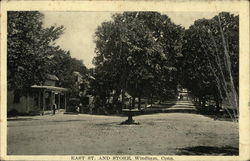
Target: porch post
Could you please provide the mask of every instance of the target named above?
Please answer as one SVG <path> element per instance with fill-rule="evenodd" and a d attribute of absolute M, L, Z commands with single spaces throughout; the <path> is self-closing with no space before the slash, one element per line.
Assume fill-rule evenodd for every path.
<path fill-rule="evenodd" d="M 54 92 L 50 91 L 50 110 L 53 111 L 53 93 Z"/>
<path fill-rule="evenodd" d="M 43 102 L 43 106 L 42 104 L 43 108 L 43 113 L 45 109 L 45 90 L 43 90 L 43 94 L 42 96 Z"/>
<path fill-rule="evenodd" d="M 55 104 L 55 94 L 52 90 L 51 95 L 51 102 L 52 106 Z M 54 108 L 52 108 L 52 109 L 53 109 Z"/>
<path fill-rule="evenodd" d="M 39 89 L 38 92 L 38 106 L 39 110 L 41 110 L 40 103 L 41 105 L 41 100 L 40 96 L 41 98 L 41 93 Z"/>
<path fill-rule="evenodd" d="M 60 109 L 60 93 L 58 93 L 58 109 Z"/>
<path fill-rule="evenodd" d="M 30 112 L 29 101 L 29 93 L 26 97 L 26 102 L 27 112 L 29 113 Z"/>
<path fill-rule="evenodd" d="M 65 104 L 65 111 L 66 113 L 67 101 L 67 97 L 66 99 L 67 96 L 65 91 L 64 98 L 64 102 L 65 100 L 64 106 Z"/>

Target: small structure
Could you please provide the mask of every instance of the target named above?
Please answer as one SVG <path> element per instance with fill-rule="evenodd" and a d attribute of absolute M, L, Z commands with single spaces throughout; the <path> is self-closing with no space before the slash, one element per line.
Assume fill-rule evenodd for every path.
<path fill-rule="evenodd" d="M 133 116 L 138 115 L 140 112 L 141 114 L 141 109 L 136 108 L 132 108 L 132 97 L 129 93 L 125 92 L 124 93 L 123 97 L 125 98 L 120 98 L 120 100 L 124 99 L 123 104 L 124 102 L 124 107 L 130 107 L 128 108 L 124 108 L 122 109 L 123 115 L 124 113 L 127 117 L 128 115 L 128 119 L 122 122 L 121 124 L 125 124 L 127 125 L 134 124 L 139 125 L 139 122 L 136 122 L 133 118 Z M 128 104 L 126 104 L 127 101 L 125 100 L 128 99 Z"/>
<path fill-rule="evenodd" d="M 47 74 L 46 79 L 43 85 L 35 85 L 31 86 L 29 90 L 26 95 L 27 96 L 19 96 L 13 91 L 8 91 L 8 95 L 7 102 L 8 111 L 16 110 L 19 113 L 38 113 L 43 114 L 48 113 L 52 114 L 57 112 L 55 111 L 62 111 L 62 112 L 66 109 L 67 105 L 67 99 L 66 92 L 69 91 L 65 88 L 59 87 L 56 86 L 59 79 L 54 75 Z"/>
<path fill-rule="evenodd" d="M 138 115 L 136 114 L 140 113 L 140 110 L 138 109 L 124 109 L 122 110 L 125 115 L 128 116 L 128 119 L 121 123 L 122 124 L 134 124 L 139 125 L 139 122 L 135 122 L 135 120 L 133 120 L 133 116 Z"/>
<path fill-rule="evenodd" d="M 189 97 L 190 93 L 187 89 L 183 88 L 179 88 L 181 89 L 178 89 L 178 96 L 179 100 L 189 100 L 190 96 Z"/>

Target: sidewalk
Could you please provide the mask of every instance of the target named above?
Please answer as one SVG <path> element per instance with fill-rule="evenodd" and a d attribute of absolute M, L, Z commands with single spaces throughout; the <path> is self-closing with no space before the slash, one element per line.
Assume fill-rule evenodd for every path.
<path fill-rule="evenodd" d="M 146 108 L 143 112 L 143 114 L 160 113 L 169 113 L 173 112 L 188 113 L 196 113 L 197 111 L 196 106 L 190 101 L 178 101 L 174 102 L 164 103 L 160 105 L 153 105 L 152 107 Z"/>

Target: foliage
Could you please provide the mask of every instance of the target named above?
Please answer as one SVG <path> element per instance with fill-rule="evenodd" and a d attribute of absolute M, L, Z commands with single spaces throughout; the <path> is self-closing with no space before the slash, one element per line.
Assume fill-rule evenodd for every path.
<path fill-rule="evenodd" d="M 70 97 L 78 97 L 79 95 L 79 88 L 80 87 L 76 86 L 76 79 L 74 74 L 72 73 L 76 71 L 77 71 L 83 76 L 87 73 L 87 69 L 81 60 L 78 60 L 70 56 L 70 52 L 68 50 L 67 52 L 63 50 L 59 49 L 60 50 L 55 51 L 53 55 L 53 58 L 51 58 L 50 65 L 50 73 L 56 75 L 59 79 L 59 86 L 66 88 L 68 88 L 70 91 Z"/>
<path fill-rule="evenodd" d="M 237 117 L 238 105 L 239 62 L 239 17 L 229 13 L 223 12 L 211 19 L 204 19 L 196 20 L 194 24 L 189 29 L 185 31 L 184 41 L 182 51 L 185 58 L 183 64 L 183 77 L 182 84 L 190 90 L 194 96 L 198 97 L 203 104 L 211 98 L 217 102 L 217 106 L 223 102 L 227 102 L 232 107 L 236 110 L 233 116 Z"/>
<path fill-rule="evenodd" d="M 35 84 L 39 85 L 43 84 L 46 78 L 46 74 L 54 74 L 59 77 L 60 81 L 60 86 L 67 87 L 73 89 L 75 79 L 72 75 L 73 71 L 78 71 L 82 73 L 82 74 L 86 72 L 86 68 L 81 61 L 70 57 L 70 53 L 63 50 L 58 46 L 55 45 L 55 40 L 57 40 L 64 30 L 64 26 L 53 26 L 46 28 L 43 27 L 43 16 L 40 12 L 36 11 L 9 11 L 7 17 L 8 15 L 8 20 L 7 27 L 8 31 L 7 44 L 7 57 L 8 89 L 18 91 L 24 94 L 26 93 L 30 86 Z"/>
<path fill-rule="evenodd" d="M 143 97 L 151 98 L 155 97 L 159 100 L 164 100 L 176 95 L 178 83 L 190 91 L 194 97 L 199 99 L 201 105 L 205 106 L 207 101 L 213 100 L 216 102 L 217 110 L 221 107 L 221 104 L 227 102 L 227 105 L 236 109 L 232 114 L 237 118 L 238 110 L 239 78 L 239 17 L 229 13 L 223 12 L 211 19 L 204 19 L 196 20 L 190 28 L 185 30 L 180 26 L 173 23 L 168 16 L 155 12 L 126 12 L 113 15 L 112 21 L 104 22 L 98 27 L 95 33 L 96 55 L 93 61 L 95 68 L 89 70 L 84 66 L 82 61 L 72 58 L 69 51 L 65 51 L 56 46 L 55 42 L 64 31 L 64 26 L 52 26 L 48 28 L 43 28 L 43 16 L 40 12 L 34 11 L 9 11 L 8 14 L 7 69 L 8 89 L 12 90 L 25 92 L 30 86 L 35 84 L 39 85 L 43 84 L 47 73 L 57 75 L 60 81 L 58 85 L 71 89 L 71 96 L 78 96 L 78 91 L 75 85 L 75 78 L 72 72 L 77 71 L 83 76 L 88 72 L 96 78 L 91 81 L 91 88 L 89 93 L 96 96 L 94 102 L 95 106 L 93 110 L 102 113 L 112 113 L 120 111 L 123 104 L 125 92 L 129 93 L 133 99 L 133 107 L 135 104 L 135 98 L 138 97 L 140 107 L 140 99 Z M 181 61 L 176 58 L 183 55 L 183 60 Z M 119 101 L 120 94 L 123 98 Z"/>
<path fill-rule="evenodd" d="M 114 91 L 113 98 L 113 105 L 117 102 L 119 95 L 123 92 L 127 91 L 133 98 L 138 97 L 150 97 L 154 94 L 158 96 L 169 93 L 168 90 L 172 89 L 176 90 L 177 83 L 174 80 L 176 76 L 176 62 L 175 58 L 176 54 L 180 52 L 183 28 L 172 23 L 170 19 L 165 15 L 155 12 L 123 12 L 125 13 L 113 15 L 113 21 L 105 22 L 100 26 L 98 28 L 96 32 L 96 56 L 94 59 L 94 64 L 96 65 L 95 72 L 96 81 L 101 82 L 105 86 L 100 86 L 100 88 L 105 88 L 108 83 L 108 89 L 103 89 L 105 97 L 109 97 L 110 91 Z"/>
<path fill-rule="evenodd" d="M 55 50 L 55 46 L 51 45 L 63 32 L 63 26 L 57 27 L 53 26 L 49 28 L 42 28 L 42 21 L 43 15 L 36 11 L 28 12 L 30 11 L 8 11 L 8 28 L 7 47 L 8 59 L 7 63 L 8 77 L 8 89 L 18 89 L 23 90 L 29 87 L 34 84 L 41 84 L 44 80 L 45 73 L 47 73 L 49 69 L 47 66 L 51 56 Z"/>

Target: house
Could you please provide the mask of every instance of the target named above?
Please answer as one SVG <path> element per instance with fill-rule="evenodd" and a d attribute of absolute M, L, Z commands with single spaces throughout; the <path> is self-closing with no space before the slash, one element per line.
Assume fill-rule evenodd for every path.
<path fill-rule="evenodd" d="M 79 99 L 79 104 L 81 103 L 82 106 L 87 106 L 92 102 L 93 98 L 93 96 L 89 95 L 87 91 L 89 90 L 90 86 L 90 81 L 94 79 L 95 79 L 95 78 L 87 74 L 83 75 L 76 71 L 72 73 L 75 77 L 75 87 L 77 90 L 78 94 L 77 98 L 70 98 L 71 100 L 75 99 Z"/>
<path fill-rule="evenodd" d="M 29 90 L 26 96 L 21 96 L 16 92 L 12 91 L 8 91 L 7 98 L 7 108 L 8 112 L 11 111 L 15 110 L 19 113 L 38 113 L 42 114 L 47 113 L 52 113 L 53 111 L 53 107 L 55 107 L 56 111 L 63 111 L 66 109 L 67 105 L 67 91 L 69 91 L 65 88 L 60 87 L 56 87 L 59 80 L 55 75 L 46 74 L 46 79 L 43 85 L 32 85 Z"/>

